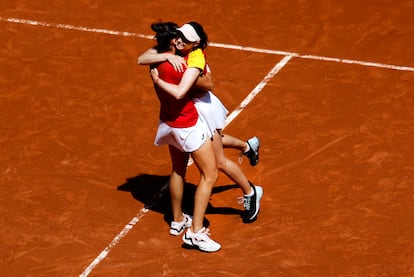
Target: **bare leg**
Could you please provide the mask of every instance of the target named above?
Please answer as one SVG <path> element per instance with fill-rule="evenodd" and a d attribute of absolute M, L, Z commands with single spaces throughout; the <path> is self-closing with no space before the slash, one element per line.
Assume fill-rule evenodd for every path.
<path fill-rule="evenodd" d="M 182 201 L 184 189 L 184 180 L 186 172 L 188 159 L 189 159 L 189 154 L 180 151 L 173 146 L 170 145 L 169 147 L 172 164 L 172 172 L 170 178 L 170 185 L 169 183 L 170 190 L 171 206 L 172 204 L 173 221 L 180 222 L 183 220 L 182 209 Z"/>
<path fill-rule="evenodd" d="M 226 157 L 224 153 L 223 144 L 222 139 L 221 132 L 217 130 L 214 134 L 213 139 L 213 148 L 215 153 L 217 165 L 218 169 L 224 173 L 233 181 L 240 187 L 245 195 L 250 194 L 252 190 L 251 186 L 247 178 L 239 166 L 234 162 Z M 239 139 L 234 139 L 235 142 Z M 231 136 L 225 136 L 231 138 Z"/>
<path fill-rule="evenodd" d="M 222 144 L 224 148 L 232 148 L 237 149 L 243 152 L 247 150 L 247 143 L 237 138 L 227 134 L 221 134 L 222 138 Z"/>
<path fill-rule="evenodd" d="M 208 138 L 205 143 L 197 150 L 192 153 L 192 157 L 200 172 L 200 181 L 195 194 L 195 200 L 193 218 L 192 232 L 197 232 L 203 228 L 203 223 L 205 212 L 207 208 L 210 198 L 213 187 L 217 181 L 218 175 L 214 152 L 212 147 L 212 143 Z"/>

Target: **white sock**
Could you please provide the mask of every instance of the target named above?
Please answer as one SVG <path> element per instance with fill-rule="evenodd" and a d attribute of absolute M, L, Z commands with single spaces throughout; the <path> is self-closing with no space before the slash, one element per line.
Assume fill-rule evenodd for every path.
<path fill-rule="evenodd" d="M 249 151 L 250 149 L 250 147 L 248 143 L 246 142 L 247 147 L 245 151 L 243 152 L 245 153 Z"/>
<path fill-rule="evenodd" d="M 251 193 L 244 195 L 247 196 L 249 197 L 254 195 L 254 190 L 255 189 L 251 188 Z"/>

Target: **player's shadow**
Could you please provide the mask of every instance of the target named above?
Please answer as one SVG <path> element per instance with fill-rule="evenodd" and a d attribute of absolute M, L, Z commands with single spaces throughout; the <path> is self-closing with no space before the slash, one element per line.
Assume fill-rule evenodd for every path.
<path fill-rule="evenodd" d="M 169 176 L 162 176 L 146 174 L 141 174 L 135 177 L 128 178 L 124 184 L 118 186 L 117 190 L 130 192 L 135 199 L 143 203 L 147 209 L 158 212 L 164 215 L 164 218 L 167 223 L 170 223 L 172 219 L 171 203 L 168 184 L 169 180 Z M 192 215 L 194 206 L 194 197 L 197 186 L 190 183 L 185 183 L 184 188 L 183 201 L 182 206 L 185 213 Z M 215 207 L 209 204 L 205 214 L 234 214 L 241 215 L 242 211 L 241 210 L 228 207 Z M 238 185 L 224 185 L 215 187 L 214 186 L 212 194 L 219 193 L 231 189 L 238 188 Z M 205 226 L 209 226 L 207 221 Z"/>

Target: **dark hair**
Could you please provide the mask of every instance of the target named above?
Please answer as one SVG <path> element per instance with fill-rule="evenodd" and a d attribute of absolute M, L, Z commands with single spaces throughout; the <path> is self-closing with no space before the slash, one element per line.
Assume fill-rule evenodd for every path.
<path fill-rule="evenodd" d="M 199 22 L 191 21 L 193 22 L 188 22 L 195 30 L 199 36 L 200 38 L 200 40 L 199 44 L 195 47 L 195 49 L 202 48 L 200 49 L 204 49 L 207 47 L 208 43 L 208 39 L 207 35 L 204 30 L 201 24 L 197 23 Z"/>
<path fill-rule="evenodd" d="M 172 22 L 164 22 L 158 21 L 160 22 L 155 22 L 151 24 L 151 29 L 156 33 L 155 38 L 157 42 L 157 44 L 154 48 L 159 52 L 165 52 L 171 50 L 170 45 L 172 39 L 176 38 L 178 34 L 177 30 L 178 26 L 176 23 Z"/>

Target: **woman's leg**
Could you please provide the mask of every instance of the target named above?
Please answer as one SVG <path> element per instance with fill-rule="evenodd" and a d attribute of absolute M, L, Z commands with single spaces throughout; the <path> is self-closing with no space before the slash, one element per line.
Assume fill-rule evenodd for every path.
<path fill-rule="evenodd" d="M 249 161 L 252 166 L 256 166 L 258 164 L 259 160 L 259 154 L 260 142 L 259 138 L 255 136 L 250 138 L 245 142 L 239 139 L 232 136 L 226 134 L 222 134 L 222 143 L 224 148 L 232 148 L 240 150 L 242 154 L 248 157 Z"/>
<path fill-rule="evenodd" d="M 259 212 L 260 208 L 260 202 L 263 195 L 263 191 L 262 187 L 255 185 L 251 184 L 248 180 L 239 166 L 234 162 L 226 158 L 224 152 L 223 145 L 221 139 L 221 133 L 218 129 L 213 136 L 213 145 L 216 156 L 217 161 L 218 169 L 224 173 L 242 189 L 244 194 L 243 198 L 244 206 L 244 212 L 242 217 L 244 223 L 250 223 L 255 221 Z"/>
<path fill-rule="evenodd" d="M 217 165 L 218 169 L 224 173 L 233 181 L 240 187 L 245 195 L 251 194 L 252 190 L 251 186 L 247 178 L 239 166 L 234 162 L 230 160 L 225 156 L 223 146 L 221 131 L 217 130 L 214 134 L 213 139 L 213 147 L 216 158 Z M 234 139 L 235 142 L 239 139 Z M 226 137 L 232 137 L 227 135 Z"/>
<path fill-rule="evenodd" d="M 189 153 L 182 152 L 173 146 L 170 145 L 169 147 L 172 164 L 172 172 L 170 178 L 170 182 L 169 186 L 173 217 L 173 221 L 179 222 L 183 221 L 182 205 L 182 201 L 184 188 L 184 184 L 185 176 L 187 168 L 187 164 L 189 157 Z"/>
<path fill-rule="evenodd" d="M 221 132 L 222 140 L 222 144 L 224 148 L 232 148 L 237 149 L 243 152 L 244 152 L 249 149 L 248 148 L 247 142 L 241 140 L 237 138 L 227 134 L 222 134 Z"/>
<path fill-rule="evenodd" d="M 194 161 L 200 172 L 200 181 L 195 194 L 195 200 L 193 218 L 192 232 L 196 232 L 200 231 L 203 227 L 203 222 L 205 214 L 210 198 L 213 186 L 214 186 L 217 180 L 218 176 L 217 168 L 215 159 L 215 155 L 213 150 L 212 143 L 208 138 L 205 143 L 198 149 L 192 153 L 192 157 Z"/>

